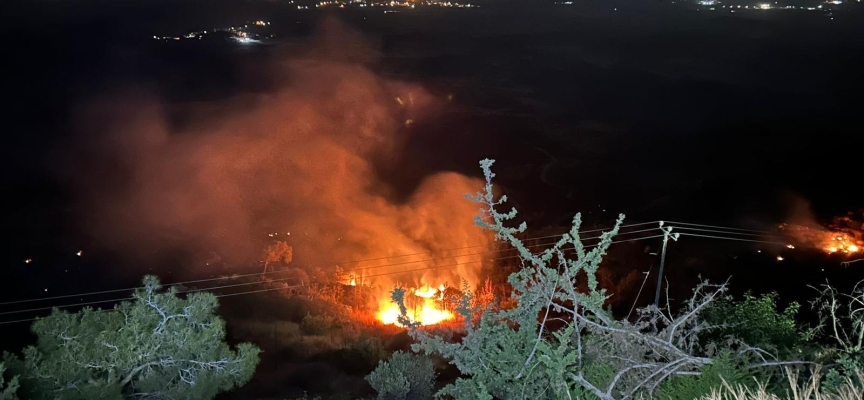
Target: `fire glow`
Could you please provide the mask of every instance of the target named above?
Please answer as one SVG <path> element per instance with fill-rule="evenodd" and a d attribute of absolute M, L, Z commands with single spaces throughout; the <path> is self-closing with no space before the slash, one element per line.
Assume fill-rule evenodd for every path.
<path fill-rule="evenodd" d="M 808 247 L 821 249 L 828 254 L 861 254 L 864 243 L 851 235 L 844 232 L 840 232 L 804 226 L 788 224 L 784 224 L 780 226 L 780 230 L 793 238 L 803 246 Z M 786 247 L 792 249 L 796 247 L 790 244 Z"/>
<path fill-rule="evenodd" d="M 861 247 L 856 244 L 848 235 L 836 235 L 829 241 L 827 241 L 824 248 L 829 253 L 857 253 L 861 251 Z"/>
<path fill-rule="evenodd" d="M 443 284 L 436 288 L 427 285 L 419 288 L 412 288 L 406 292 L 411 294 L 405 300 L 407 311 L 407 317 L 412 322 L 420 323 L 422 325 L 432 325 L 453 319 L 455 314 L 442 308 L 444 297 L 444 293 L 447 288 Z M 398 320 L 400 313 L 399 306 L 389 299 L 383 299 L 376 314 L 376 319 L 386 325 L 392 325 L 403 326 Z"/>

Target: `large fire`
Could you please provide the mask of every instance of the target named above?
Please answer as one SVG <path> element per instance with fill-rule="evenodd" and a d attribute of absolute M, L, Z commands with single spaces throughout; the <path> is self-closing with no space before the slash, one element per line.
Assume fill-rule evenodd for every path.
<path fill-rule="evenodd" d="M 446 289 L 445 285 L 441 284 L 438 288 L 431 287 L 427 285 L 417 288 L 411 288 L 405 292 L 409 294 L 405 300 L 407 311 L 407 316 L 410 321 L 426 325 L 434 325 L 454 318 L 454 314 L 443 307 L 444 294 Z M 379 306 L 379 310 L 376 314 L 376 319 L 382 323 L 388 325 L 402 325 L 398 320 L 400 313 L 399 307 L 389 299 L 381 299 Z"/>

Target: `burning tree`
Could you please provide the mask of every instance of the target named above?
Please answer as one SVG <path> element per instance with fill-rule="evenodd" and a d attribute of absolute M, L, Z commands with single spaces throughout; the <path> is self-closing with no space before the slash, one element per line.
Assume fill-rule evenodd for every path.
<path fill-rule="evenodd" d="M 460 343 L 449 343 L 442 337 L 421 329 L 406 314 L 405 290 L 396 288 L 391 295 L 402 311 L 401 324 L 412 328 L 411 333 L 419 342 L 412 346 L 414 351 L 440 355 L 450 360 L 462 373 L 463 377 L 444 388 L 440 394 L 473 399 L 514 398 L 555 399 L 580 398 L 591 395 L 604 400 L 624 400 L 652 394 L 661 383 L 672 377 L 699 375 L 702 367 L 712 364 L 711 349 L 704 347 L 699 335 L 713 328 L 699 317 L 706 307 L 726 290 L 725 285 L 700 284 L 694 291 L 692 298 L 675 314 L 668 305 L 662 309 L 652 306 L 641 309 L 635 322 L 614 319 L 603 306 L 608 297 L 598 285 L 596 273 L 624 218 L 620 215 L 613 229 L 602 234 L 599 245 L 590 250 L 580 241 L 581 216 L 577 213 L 571 230 L 545 251 L 534 253 L 516 237 L 527 229 L 524 223 L 515 228 L 505 225 L 517 216 L 516 209 L 503 213 L 496 209 L 506 201 L 506 195 L 496 199 L 492 185 L 492 160 L 483 160 L 481 165 L 486 178 L 485 190 L 470 198 L 483 205 L 482 214 L 475 219 L 476 225 L 494 231 L 497 239 L 511 244 L 519 253 L 523 263 L 523 269 L 510 275 L 508 280 L 512 287 L 511 298 L 517 306 L 509 309 L 489 309 L 476 314 L 469 291 L 464 291 L 458 311 L 465 320 L 465 336 Z M 735 350 L 736 359 L 751 367 L 785 363 L 771 360 L 765 351 L 738 343 Z M 671 229 L 665 229 L 666 234 L 672 236 Z"/>
<path fill-rule="evenodd" d="M 277 241 L 266 248 L 263 255 L 264 271 L 266 273 L 269 266 L 272 264 L 281 262 L 285 265 L 290 264 L 293 260 L 293 249 L 287 242 L 281 241 Z"/>

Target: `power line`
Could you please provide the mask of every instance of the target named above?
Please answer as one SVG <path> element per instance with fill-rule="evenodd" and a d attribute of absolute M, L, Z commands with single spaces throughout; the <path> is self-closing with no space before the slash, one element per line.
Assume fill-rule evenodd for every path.
<path fill-rule="evenodd" d="M 487 254 L 514 250 L 511 248 L 435 258 L 380 265 L 356 269 L 350 272 L 366 271 L 373 269 L 414 264 L 425 262 L 445 260 L 453 258 Z M 79 303 L 73 304 L 0 312 L 0 315 L 5 315 L 36 311 L 50 310 L 56 307 L 61 308 L 89 305 L 129 300 L 134 298 L 123 298 Z M 24 300 L 2 303 L 0 305 L 17 304 L 27 302 L 86 296 L 135 290 L 143 287 L 130 288 L 110 290 L 52 297 L 39 299 Z M 174 283 L 164 286 L 168 287 L 186 284 L 264 275 L 265 274 L 290 272 L 283 270 L 205 279 L 194 280 Z M 769 244 L 786 245 L 786 243 L 754 240 L 740 238 L 697 234 L 682 232 L 681 236 L 688 236 Z M 263 282 L 243 283 L 189 290 L 180 293 L 186 293 L 207 290 L 216 290 L 224 288 L 259 284 Z M 676 227 L 681 229 L 738 235 L 745 235 L 752 236 L 749 234 L 684 227 Z M 432 269 L 447 266 L 455 266 L 479 262 L 483 260 L 467 261 L 443 266 L 431 267 Z M 363 276 L 366 278 L 415 271 L 415 269 L 382 274 Z M 659 228 L 650 228 L 622 233 L 618 235 L 624 235 L 651 231 Z M 611 242 L 613 243 L 662 237 L 663 235 L 651 236 Z M 552 245 L 556 242 L 549 242 L 525 246 L 529 248 Z M 525 240 L 537 240 L 556 237 L 561 235 L 551 235 Z M 518 257 L 520 256 L 511 256 L 491 259 L 493 261 Z M 579 238 L 583 240 L 601 239 L 602 235 L 588 238 Z M 290 280 L 296 278 L 284 278 L 271 281 L 276 282 Z M 654 222 L 627 225 L 631 227 L 649 224 Z M 602 229 L 579 232 L 586 233 L 602 231 Z M 388 258 L 377 258 L 379 259 L 361 260 L 355 262 L 378 260 Z M 736 228 L 710 226 L 723 229 L 738 229 Z M 697 224 L 687 224 L 695 226 L 708 226 Z M 759 231 L 739 229 L 744 231 L 755 232 Z M 417 253 L 414 255 L 430 254 L 426 253 Z M 425 270 L 431 268 L 422 268 L 416 270 Z M 461 248 L 463 249 L 472 248 L 477 246 Z M 683 224 L 678 221 L 674 224 Z M 584 247 L 594 247 L 589 245 Z M 404 255 L 395 257 L 409 256 Z"/>
<path fill-rule="evenodd" d="M 405 270 L 362 276 L 362 279 L 393 275 L 463 265 L 483 262 L 484 260 L 479 260 Z M 681 233 L 682 236 L 688 236 L 758 243 L 784 245 L 787 243 L 755 240 L 735 237 L 696 234 L 690 233 Z M 243 292 L 215 295 L 217 298 L 224 297 L 259 293 L 292 288 L 302 287 L 298 285 L 293 286 L 272 288 Z M 260 282 L 253 282 L 219 286 L 215 287 L 189 290 L 180 293 L 187 293 L 208 290 L 215 290 L 224 288 L 266 283 L 262 281 Z M 131 300 L 135 298 L 123 298 L 121 299 L 116 299 L 57 306 L 57 308 L 61 308 Z M 623 240 L 612 241 L 611 244 L 663 237 L 665 235 L 651 235 L 653 236 L 642 237 Z M 37 311 L 41 311 L 56 308 L 54 307 L 47 307 L 34 309 L 13 311 L 0 313 L 0 315 Z M 23 322 L 35 321 L 36 317 L 31 319 L 26 319 L 0 322 L 0 325 Z M 521 257 L 518 255 L 514 255 L 490 259 L 487 261 L 495 261 Z M 297 279 L 293 277 L 270 281 L 277 282 Z M 487 254 L 488 252 L 476 253 L 462 256 Z M 187 283 L 213 280 L 212 278 L 207 280 L 187 281 Z M 598 244 L 583 246 L 589 248 L 599 246 L 599 242 Z M 119 291 L 118 289 L 113 291 L 103 291 L 98 293 L 107 293 Z M 411 262 L 414 263 L 436 260 L 434 259 Z M 549 245 L 555 243 L 547 243 L 539 245 Z M 396 265 L 404 265 L 405 263 L 393 264 Z M 445 258 L 440 258 L 441 259 L 453 258 L 453 256 Z M 377 266 L 372 268 L 383 267 L 384 266 Z M 260 274 L 248 274 L 251 275 L 262 275 Z M 638 233 L 636 231 L 627 233 Z M 730 234 L 736 234 L 732 232 L 727 232 Z M 111 311 L 109 310 L 98 310 L 101 311 Z M 172 285 L 177 285 L 181 283 L 176 283 Z M 593 239 L 598 237 L 584 239 Z M 360 269 L 367 270 L 371 268 Z"/>
<path fill-rule="evenodd" d="M 122 301 L 133 300 L 134 296 L 125 298 L 105 300 L 72 304 L 56 306 L 4 312 L 0 313 L 0 315 L 14 314 L 28 312 L 49 310 L 55 308 L 64 308 Z M 361 276 L 362 279 L 407 273 L 470 264 L 483 262 L 485 260 L 481 259 L 480 260 L 468 261 L 442 265 L 390 272 L 378 274 Z M 253 282 L 220 286 L 216 287 L 188 290 L 179 293 L 188 293 L 202 291 L 257 284 L 268 283 L 263 281 L 258 282 Z M 615 241 L 610 242 L 613 244 L 617 243 L 648 239 L 660 237 L 664 235 L 656 235 L 651 236 Z M 514 255 L 489 259 L 488 262 L 521 257 L 518 255 Z M 19 322 L 25 322 L 29 320 L 17 320 L 13 321 L 0 322 L 0 325 L 8 323 Z M 293 277 L 270 281 L 275 282 L 290 280 L 297 278 Z M 596 247 L 601 244 L 596 244 L 584 246 L 586 248 Z M 249 293 L 256 293 L 262 291 L 255 291 Z"/>
<path fill-rule="evenodd" d="M 144 288 L 140 286 L 136 287 L 90 292 L 75 294 L 54 296 L 45 298 L 21 300 L 4 302 L 0 303 L 0 306 L 50 300 L 89 296 L 111 293 L 124 292 Z M 271 271 L 267 272 L 243 274 L 178 282 L 164 285 L 167 287 L 190 284 L 263 275 L 277 273 L 283 273 L 287 271 Z M 484 252 L 433 258 L 421 260 L 388 264 L 363 268 L 359 270 L 380 268 L 446 259 L 482 254 L 493 253 L 513 250 L 511 249 L 502 249 L 498 250 L 492 250 Z M 359 263 L 415 255 L 432 254 L 432 252 L 425 252 L 396 256 L 352 261 L 347 263 Z M 559 237 L 567 232 L 557 235 L 553 235 L 534 238 L 528 238 L 523 240 L 538 240 Z M 658 228 L 656 228 L 619 233 L 619 235 L 624 235 L 649 231 L 653 230 Z M 626 227 L 640 226 L 658 222 L 654 222 L 649 222 L 626 225 Z M 537 244 L 525 247 L 536 247 L 554 244 L 554 241 L 549 243 Z M 587 230 L 579 233 L 589 233 L 603 231 L 604 229 Z M 476 245 L 468 247 L 446 250 L 441 251 L 447 251 L 460 250 L 477 247 Z M 595 237 L 581 238 L 581 240 L 589 240 L 601 238 L 597 236 Z M 337 262 L 334 266 L 341 265 Z"/>
<path fill-rule="evenodd" d="M 34 299 L 30 299 L 0 302 L 0 306 L 51 300 L 98 295 L 103 294 L 131 291 L 144 287 L 134 287 L 56 296 Z M 271 271 L 267 272 L 243 274 L 177 282 L 165 285 L 166 287 L 248 277 L 257 276 L 264 274 L 283 273 L 287 271 Z M 508 251 L 513 249 L 502 249 L 485 252 L 450 256 L 408 262 L 387 264 L 383 265 L 363 268 L 359 270 L 392 266 L 459 257 L 496 252 Z M 418 255 L 432 254 L 437 252 L 417 252 L 417 253 L 358 260 L 332 264 L 337 265 L 352 264 Z M 738 228 L 680 222 L 665 221 L 672 224 L 695 226 L 747 232 L 766 233 L 770 232 Z M 563 232 L 559 234 L 525 239 L 525 241 L 532 240 L 539 240 L 560 237 L 569 232 Z M 627 228 L 652 224 L 661 222 L 659 221 L 646 222 L 623 225 L 619 228 Z M 476 245 L 457 248 L 445 249 L 438 252 L 446 252 L 481 247 L 485 245 Z M 613 227 L 581 231 L 580 234 L 604 231 Z M 656 228 L 619 233 L 619 235 L 623 235 L 650 231 Z M 730 232 L 703 230 L 707 232 L 744 235 L 750 234 Z M 701 229 L 682 226 L 676 226 L 680 229 L 697 231 Z M 526 246 L 530 248 L 554 244 L 553 242 Z M 601 236 L 580 239 L 587 240 L 597 239 Z M 687 234 L 691 236 L 698 236 L 693 234 Z"/>
<path fill-rule="evenodd" d="M 679 233 L 683 236 L 689 236 L 698 237 L 719 239 L 739 241 L 758 243 L 771 244 L 781 245 L 785 246 L 788 244 L 783 242 L 776 242 L 755 240 L 749 239 L 730 237 L 717 236 L 686 233 Z"/>
<path fill-rule="evenodd" d="M 282 290 L 301 287 L 300 285 L 294 285 L 296 286 L 291 286 L 272 288 L 251 291 L 243 292 L 231 293 L 227 294 L 213 295 L 218 298 L 240 295 L 252 294 L 273 291 L 278 290 Z M 12 324 L 13 323 L 30 322 L 34 321 L 38 319 L 38 318 L 34 318 L 0 322 L 0 325 Z M 114 309 L 98 309 L 93 312 L 105 312 L 114 311 Z"/>
<path fill-rule="evenodd" d="M 134 300 L 134 297 L 128 297 L 126 298 L 102 300 L 55 306 L 36 308 L 31 309 L 19 310 L 0 312 L 0 315 L 5 315 L 14 314 L 37 311 L 50 310 L 54 308 L 64 308 L 97 304 L 130 300 Z M 263 283 L 259 281 L 260 282 L 250 282 L 206 288 L 199 289 L 195 289 L 179 292 L 177 293 L 192 293 L 207 290 L 213 290 L 231 287 L 243 286 Z M 284 278 L 277 280 L 273 280 L 273 282 L 284 281 L 292 279 L 298 279 L 295 277 L 291 277 L 289 278 Z"/>
<path fill-rule="evenodd" d="M 66 298 L 89 296 L 101 294 L 131 291 L 144 288 L 143 286 L 125 288 L 83 293 L 57 296 L 35 299 L 31 299 L 12 301 L 0 303 L 0 306 L 13 304 L 17 304 L 30 302 L 43 301 Z M 194 280 L 178 282 L 162 285 L 166 287 L 170 287 L 196 283 L 230 279 L 236 279 L 246 277 L 257 276 L 262 275 L 262 273 L 248 273 L 250 274 L 223 276 L 222 277 Z M 263 274 L 278 273 L 286 272 L 287 271 L 270 271 Z"/>
<path fill-rule="evenodd" d="M 459 257 L 463 257 L 508 251 L 515 250 L 511 247 L 505 249 L 493 250 L 482 252 L 472 253 L 455 256 L 425 259 L 423 260 L 409 261 L 361 268 L 353 270 L 353 271 L 374 269 L 401 265 L 412 264 L 421 262 L 443 260 Z M 658 228 L 653 228 L 649 229 L 646 229 L 629 232 L 621 233 L 618 235 L 624 235 L 636 233 L 641 233 L 660 229 Z M 543 246 L 554 245 L 557 241 L 555 242 L 543 243 L 525 246 L 526 248 L 530 248 Z M 582 240 L 600 239 L 603 236 L 595 236 L 597 237 L 579 238 Z"/>
<path fill-rule="evenodd" d="M 422 252 L 392 256 L 382 257 L 370 259 L 343 262 L 341 263 L 335 263 L 342 265 L 370 261 L 374 261 L 386 259 L 428 254 L 439 252 L 446 252 L 481 247 L 483 247 L 487 245 L 475 245 L 458 248 L 454 248 L 431 252 Z M 526 240 L 539 240 L 551 238 L 558 238 L 570 231 L 566 231 L 559 234 L 523 239 Z M 655 221 L 623 225 L 618 228 L 623 228 L 646 225 L 649 224 L 659 223 L 659 221 Z M 613 227 L 583 231 L 579 231 L 579 234 L 597 232 L 612 229 Z M 592 238 L 584 238 L 588 240 Z M 629 233 L 635 233 L 634 231 Z"/>
<path fill-rule="evenodd" d="M 669 226 L 679 230 L 685 230 L 706 232 L 715 233 L 720 233 L 732 235 L 750 236 L 759 237 L 768 237 L 782 239 L 782 237 L 769 234 L 766 231 L 766 234 L 757 234 L 749 233 L 733 232 L 718 230 L 710 229 L 694 228 L 674 225 L 670 224 Z"/>
<path fill-rule="evenodd" d="M 728 230 L 748 232 L 759 233 L 770 233 L 772 232 L 739 228 L 710 225 L 690 223 L 683 222 L 669 221 L 664 221 L 665 223 L 683 225 L 695 226 L 700 227 L 711 228 L 724 229 Z"/>

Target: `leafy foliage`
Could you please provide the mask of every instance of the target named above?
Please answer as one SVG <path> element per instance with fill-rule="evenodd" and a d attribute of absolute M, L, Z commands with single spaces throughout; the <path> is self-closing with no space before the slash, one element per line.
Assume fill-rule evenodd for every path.
<path fill-rule="evenodd" d="M 28 399 L 112 399 L 129 398 L 176 399 L 210 399 L 220 392 L 245 384 L 251 377 L 259 360 L 259 348 L 246 342 L 232 349 L 225 343 L 225 323 L 214 312 L 218 304 L 216 297 L 208 293 L 192 293 L 185 299 L 179 298 L 174 287 L 164 292 L 156 276 L 146 276 L 144 280 L 144 287 L 133 292 L 134 301 L 124 302 L 107 312 L 87 308 L 75 314 L 55 309 L 49 317 L 38 319 L 30 328 L 38 337 L 37 345 L 25 348 L 22 360 L 13 360 L 14 371 L 20 375 L 21 386 Z"/>
<path fill-rule="evenodd" d="M 323 335 L 336 329 L 336 323 L 333 317 L 326 315 L 313 315 L 308 313 L 302 320 L 300 324 L 300 328 L 303 333 L 310 335 Z"/>
<path fill-rule="evenodd" d="M 834 364 L 826 374 L 824 386 L 830 390 L 843 386 L 847 380 L 851 380 L 855 385 L 864 385 L 862 378 L 859 372 L 864 371 L 864 281 L 860 281 L 853 289 L 851 293 L 840 293 L 837 289 L 826 284 L 821 287 L 819 297 L 811 303 L 820 315 L 820 324 L 819 328 L 836 346 L 833 352 Z"/>
<path fill-rule="evenodd" d="M 772 293 L 756 297 L 747 293 L 741 301 L 736 301 L 730 297 L 720 298 L 705 309 L 704 320 L 717 328 L 703 336 L 703 340 L 718 343 L 730 340 L 742 342 L 767 351 L 781 358 L 799 357 L 813 335 L 813 331 L 801 329 L 795 319 L 801 306 L 797 303 L 793 303 L 781 311 L 776 307 L 777 293 Z"/>
<path fill-rule="evenodd" d="M 550 247 L 538 253 L 531 252 L 517 236 L 527 229 L 525 222 L 514 228 L 507 225 L 517 216 L 516 209 L 503 213 L 496 209 L 506 201 L 506 195 L 496 199 L 492 186 L 492 160 L 483 160 L 481 166 L 486 178 L 485 191 L 469 198 L 484 205 L 475 223 L 496 233 L 496 239 L 511 244 L 519 253 L 524 268 L 508 276 L 513 289 L 509 298 L 516 307 L 484 310 L 478 314 L 469 290 L 464 290 L 458 311 L 465 321 L 465 335 L 459 343 L 448 342 L 444 337 L 420 329 L 407 318 L 403 290 L 397 287 L 391 295 L 403 313 L 400 323 L 411 328 L 411 333 L 418 342 L 411 347 L 414 351 L 443 356 L 458 368 L 463 376 L 438 393 L 460 399 L 542 399 L 595 398 L 605 400 L 623 400 L 652 395 L 661 384 L 672 377 L 698 375 L 703 368 L 714 363 L 699 338 L 713 328 L 700 317 L 705 309 L 726 290 L 725 285 L 700 284 L 678 312 L 651 306 L 641 309 L 635 322 L 614 319 L 604 307 L 608 296 L 598 285 L 597 271 L 623 220 L 622 214 L 612 229 L 602 234 L 598 243 L 589 247 L 583 244 L 579 234 L 581 215 L 575 216 L 571 230 Z M 751 354 L 763 355 L 764 350 L 741 345 L 741 351 L 734 353 L 741 361 Z M 661 223 L 665 241 L 679 237 Z"/>
<path fill-rule="evenodd" d="M 433 365 L 430 359 L 424 356 L 398 351 L 394 353 L 388 361 L 382 361 L 374 371 L 366 379 L 378 394 L 377 400 L 427 400 L 433 397 L 436 376 Z"/>
<path fill-rule="evenodd" d="M 718 388 L 726 384 L 736 387 L 752 387 L 755 382 L 752 378 L 749 370 L 736 363 L 730 353 L 726 352 L 715 358 L 711 364 L 702 369 L 699 375 L 680 376 L 671 378 L 660 385 L 654 397 L 658 400 L 689 400 L 701 398 L 709 395 Z"/>
<path fill-rule="evenodd" d="M 6 368 L 4 363 L 0 363 L 0 400 L 18 400 L 17 392 L 19 385 L 17 376 L 13 376 L 7 384 L 5 378 Z"/>

